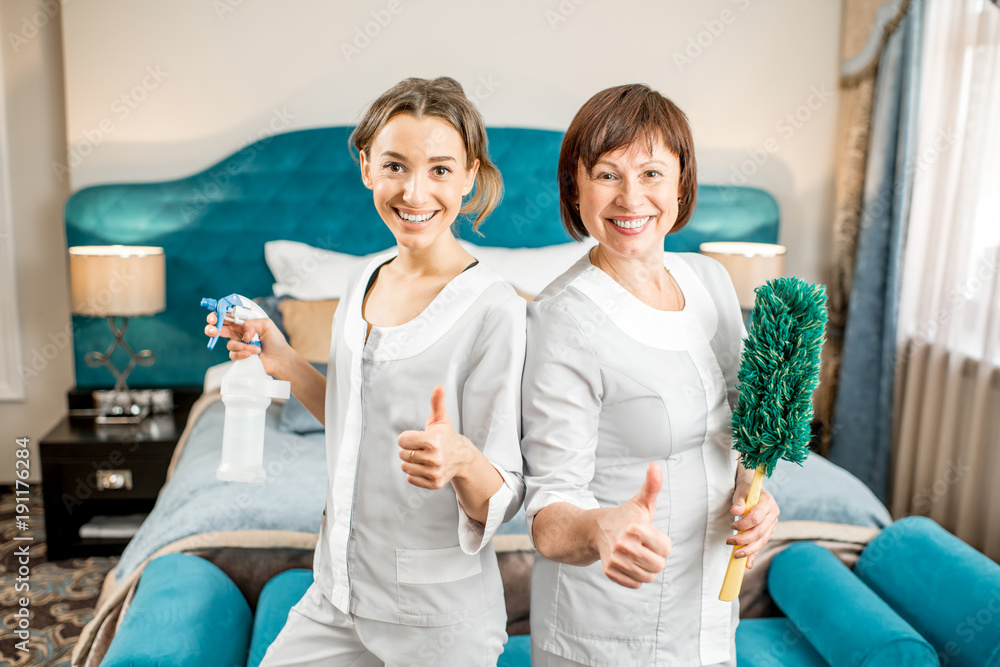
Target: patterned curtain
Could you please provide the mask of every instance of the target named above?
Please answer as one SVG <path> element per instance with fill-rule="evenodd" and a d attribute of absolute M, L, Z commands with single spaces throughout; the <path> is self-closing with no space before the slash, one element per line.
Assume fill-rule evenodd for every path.
<path fill-rule="evenodd" d="M 881 53 L 876 80 L 853 277 L 847 312 L 829 459 L 860 477 L 882 501 L 887 502 L 892 441 L 892 419 L 896 364 L 896 331 L 904 249 L 914 174 L 920 74 L 923 0 L 911 0 L 897 29 L 890 35 Z"/>
<path fill-rule="evenodd" d="M 828 456 L 832 435 L 833 411 L 837 390 L 848 301 L 853 282 L 858 233 L 861 219 L 863 186 L 867 160 L 878 57 L 873 65 L 854 77 L 841 80 L 838 136 L 832 275 L 827 287 L 829 315 L 827 343 L 824 350 L 820 385 L 814 398 L 815 417 L 820 422 L 821 454 Z M 842 30 L 842 58 L 846 59 L 862 51 L 875 26 L 876 12 L 887 0 L 845 0 Z M 909 3 L 901 7 L 901 14 L 890 23 L 890 30 L 897 26 Z"/>

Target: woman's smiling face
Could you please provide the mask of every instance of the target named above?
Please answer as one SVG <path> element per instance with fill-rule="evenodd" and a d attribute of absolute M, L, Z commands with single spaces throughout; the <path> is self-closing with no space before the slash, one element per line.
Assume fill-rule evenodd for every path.
<path fill-rule="evenodd" d="M 431 116 L 419 118 L 403 113 L 390 119 L 376 137 L 369 150 L 370 159 L 360 154 L 362 178 L 366 186 L 373 191 L 374 203 L 380 215 L 395 237 L 399 245 L 412 249 L 422 249 L 431 245 L 450 229 L 461 208 L 463 197 L 472 191 L 479 162 L 475 160 L 470 170 L 466 168 L 467 155 L 463 141 L 457 130 L 445 120 Z"/>
<path fill-rule="evenodd" d="M 637 140 L 630 145 L 601 156 L 589 173 L 581 162 L 578 166 L 579 211 L 581 219 L 589 234 L 602 245 L 604 250 L 624 258 L 648 258 L 663 251 L 664 238 L 674 226 L 678 214 L 679 160 L 658 136 L 650 145 L 645 139 Z"/>

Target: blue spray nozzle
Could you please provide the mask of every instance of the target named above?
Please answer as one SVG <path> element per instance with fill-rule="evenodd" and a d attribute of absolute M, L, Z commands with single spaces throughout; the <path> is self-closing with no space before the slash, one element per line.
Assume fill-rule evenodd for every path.
<path fill-rule="evenodd" d="M 241 297 L 238 294 L 234 293 L 219 300 L 208 298 L 201 299 L 201 307 L 215 311 L 217 318 L 216 327 L 221 331 L 225 314 L 231 307 L 242 305 Z M 217 334 L 216 336 L 210 339 L 207 345 L 208 349 L 213 349 L 219 337 Z"/>

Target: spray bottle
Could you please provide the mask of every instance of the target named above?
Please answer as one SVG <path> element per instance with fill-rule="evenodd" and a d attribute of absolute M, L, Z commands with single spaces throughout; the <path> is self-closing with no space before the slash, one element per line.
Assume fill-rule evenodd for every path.
<path fill-rule="evenodd" d="M 263 448 L 266 409 L 274 398 L 288 399 L 290 394 L 290 382 L 272 379 L 266 372 L 257 354 L 252 354 L 249 358 L 237 360 L 223 378 L 221 386 L 222 400 L 226 404 L 221 462 L 216 472 L 217 479 L 225 481 L 254 482 L 264 481 Z M 241 324 L 250 319 L 268 318 L 267 314 L 254 302 L 238 294 L 232 294 L 219 300 L 203 298 L 200 306 L 216 312 L 217 328 L 221 331 L 223 324 Z M 208 342 L 208 348 L 213 349 L 219 337 L 215 336 Z M 259 335 L 255 334 L 250 344 L 260 347 Z"/>

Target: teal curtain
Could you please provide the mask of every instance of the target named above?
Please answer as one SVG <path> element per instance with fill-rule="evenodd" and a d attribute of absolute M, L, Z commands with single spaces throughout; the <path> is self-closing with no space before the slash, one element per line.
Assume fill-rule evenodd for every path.
<path fill-rule="evenodd" d="M 885 45 L 878 64 L 855 269 L 848 310 L 829 458 L 862 479 L 884 503 L 888 496 L 892 412 L 896 355 L 896 327 L 904 247 L 915 160 L 923 0 L 912 0 L 904 17 Z"/>

